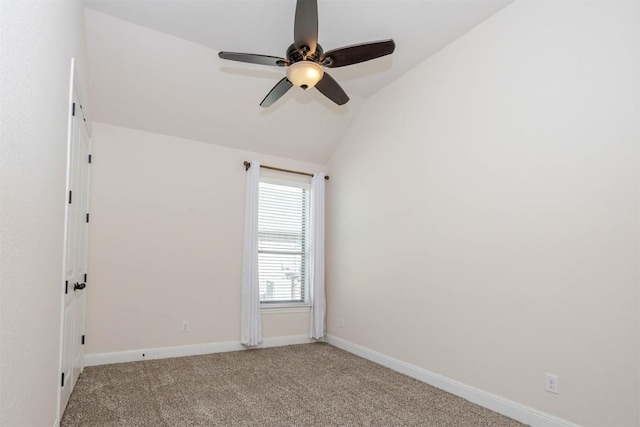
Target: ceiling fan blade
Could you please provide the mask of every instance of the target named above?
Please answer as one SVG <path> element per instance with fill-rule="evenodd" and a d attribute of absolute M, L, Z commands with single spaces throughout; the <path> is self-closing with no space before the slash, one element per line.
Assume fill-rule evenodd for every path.
<path fill-rule="evenodd" d="M 282 66 L 289 65 L 288 61 L 283 58 L 264 55 L 243 53 L 231 52 L 219 52 L 218 56 L 223 59 L 236 61 L 257 64 L 263 65 L 278 66 Z"/>
<path fill-rule="evenodd" d="M 320 59 L 323 63 L 325 60 L 324 66 L 331 68 L 339 67 L 367 61 L 393 53 L 395 49 L 395 42 L 391 39 L 388 40 L 378 41 L 343 47 L 325 52 Z"/>
<path fill-rule="evenodd" d="M 349 98 L 348 96 L 341 87 L 328 73 L 324 72 L 323 78 L 314 86 L 323 94 L 338 105 L 342 105 L 348 102 Z"/>
<path fill-rule="evenodd" d="M 305 54 L 311 54 L 315 52 L 317 44 L 318 32 L 318 17 L 317 0 L 297 0 L 294 27 L 294 46 L 300 51 Z M 305 45 L 310 50 L 307 52 L 303 52 L 303 48 Z"/>
<path fill-rule="evenodd" d="M 270 106 L 285 94 L 293 85 L 285 76 L 284 78 L 277 83 L 263 100 L 260 104 L 261 107 L 266 108 Z"/>

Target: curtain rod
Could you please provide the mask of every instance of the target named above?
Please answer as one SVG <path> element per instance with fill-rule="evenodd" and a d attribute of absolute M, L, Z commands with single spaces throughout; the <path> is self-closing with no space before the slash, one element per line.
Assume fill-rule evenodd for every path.
<path fill-rule="evenodd" d="M 264 165 L 260 165 L 261 168 L 290 173 L 298 174 L 313 177 L 313 174 L 309 173 L 291 170 L 276 167 Z M 251 163 L 247 161 L 244 161 L 245 171 L 246 171 L 251 167 Z M 325 180 L 329 180 L 329 176 L 324 176 Z"/>

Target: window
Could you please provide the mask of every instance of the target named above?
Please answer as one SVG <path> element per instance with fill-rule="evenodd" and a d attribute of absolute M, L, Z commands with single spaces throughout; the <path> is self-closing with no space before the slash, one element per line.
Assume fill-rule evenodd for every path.
<path fill-rule="evenodd" d="M 308 304 L 308 276 L 307 272 L 308 260 L 309 185 L 304 183 L 273 181 L 262 178 L 259 187 L 258 232 L 258 268 L 260 299 L 263 307 L 295 304 L 304 305 Z"/>

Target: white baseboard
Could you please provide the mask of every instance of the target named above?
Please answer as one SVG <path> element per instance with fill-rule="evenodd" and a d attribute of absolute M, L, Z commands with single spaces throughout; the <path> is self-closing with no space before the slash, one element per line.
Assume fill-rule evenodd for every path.
<path fill-rule="evenodd" d="M 246 350 L 247 348 L 238 341 L 211 343 L 171 347 L 143 349 L 127 351 L 90 354 L 86 354 L 84 360 L 84 366 L 93 366 L 138 361 L 190 356 L 214 353 Z M 261 344 L 253 348 L 262 348 L 301 344 L 316 342 L 307 335 L 298 335 L 296 336 L 287 336 L 281 337 L 265 338 Z"/>
<path fill-rule="evenodd" d="M 535 427 L 581 427 L 576 424 L 476 388 L 408 363 L 402 361 L 332 335 L 327 335 L 326 342 L 344 350 L 394 370 L 470 401 L 491 410 Z M 147 360 L 189 356 L 223 352 L 247 350 L 239 341 L 223 342 L 160 348 L 155 348 L 106 353 L 90 354 L 85 355 L 85 366 L 93 366 Z M 265 338 L 257 348 L 262 348 L 311 343 L 317 341 L 311 339 L 306 335 Z M 58 425 L 57 419 L 54 427 Z"/>
<path fill-rule="evenodd" d="M 458 396 L 491 410 L 526 424 L 537 427 L 581 427 L 576 424 L 487 392 L 416 366 L 402 361 L 332 335 L 327 335 L 326 342 L 339 348 L 369 360 Z"/>

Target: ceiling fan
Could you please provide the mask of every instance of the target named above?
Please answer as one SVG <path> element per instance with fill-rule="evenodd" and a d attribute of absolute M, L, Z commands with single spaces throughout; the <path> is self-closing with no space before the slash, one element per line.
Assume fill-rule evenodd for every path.
<path fill-rule="evenodd" d="M 264 55 L 232 52 L 220 52 L 219 57 L 223 59 L 265 65 L 287 67 L 287 75 L 277 83 L 260 104 L 261 107 L 269 107 L 287 92 L 294 85 L 300 87 L 304 90 L 315 86 L 321 93 L 338 105 L 342 105 L 349 101 L 349 97 L 335 80 L 328 73 L 324 72 L 323 67 L 332 68 L 345 66 L 367 61 L 393 53 L 396 45 L 392 39 L 365 43 L 343 47 L 325 52 L 317 42 L 318 32 L 318 19 L 317 0 L 297 0 L 294 25 L 294 43 L 287 49 L 285 58 Z"/>

